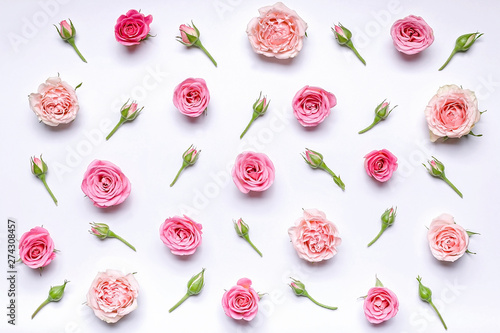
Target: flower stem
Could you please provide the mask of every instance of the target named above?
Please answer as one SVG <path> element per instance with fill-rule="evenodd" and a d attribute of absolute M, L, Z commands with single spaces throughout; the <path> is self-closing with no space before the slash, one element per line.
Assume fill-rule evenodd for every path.
<path fill-rule="evenodd" d="M 120 120 L 110 133 L 108 135 L 106 138 L 106 140 L 109 140 L 110 138 L 118 129 L 125 121 L 124 122 L 123 118 L 120 118 Z"/>
<path fill-rule="evenodd" d="M 453 191 L 454 190 L 462 199 L 463 197 L 462 193 L 449 181 L 443 174 L 442 179 L 451 187 L 452 187 Z"/>
<path fill-rule="evenodd" d="M 36 311 L 32 314 L 31 319 L 33 319 L 36 314 L 46 305 L 50 302 L 49 299 L 47 299 L 35 310 Z"/>
<path fill-rule="evenodd" d="M 243 237 L 245 238 L 245 239 L 252 247 L 262 258 L 263 256 L 262 254 L 258 249 L 250 240 L 248 235 L 247 235 Z"/>
<path fill-rule="evenodd" d="M 179 306 L 189 297 L 191 296 L 187 293 L 186 293 L 179 302 L 176 303 L 169 311 L 170 314 L 173 311 Z"/>
<path fill-rule="evenodd" d="M 40 178 L 44 185 L 46 189 L 50 195 L 54 202 L 57 207 L 58 203 L 58 202 L 54 195 L 47 184 L 45 179 L 45 175 L 41 175 Z"/>
<path fill-rule="evenodd" d="M 369 247 L 378 240 L 383 233 L 387 228 L 387 227 L 382 226 L 381 230 L 380 231 L 377 235 L 367 246 L 368 247 Z"/>
<path fill-rule="evenodd" d="M 350 41 L 345 45 L 348 47 L 352 50 L 361 62 L 365 65 L 366 65 L 366 63 L 364 59 L 362 57 L 358 52 L 351 41 Z"/>
<path fill-rule="evenodd" d="M 245 129 L 240 136 L 240 139 L 242 139 L 242 138 L 246 133 L 250 127 L 253 122 L 254 122 L 256 118 L 257 119 L 259 115 L 254 112 L 252 116 L 252 117 L 251 121 L 250 121 Z"/>
<path fill-rule="evenodd" d="M 442 66 L 443 67 L 439 68 L 439 71 L 443 70 L 447 65 L 455 54 L 456 54 L 456 50 L 454 49 L 447 60 Z"/>
<path fill-rule="evenodd" d="M 193 45 L 199 46 L 198 47 L 204 51 L 207 56 L 208 56 L 215 66 L 216 67 L 217 67 L 217 63 L 211 55 L 205 48 L 199 40 Z"/>
<path fill-rule="evenodd" d="M 73 39 L 68 39 L 67 41 L 74 49 L 77 53 L 83 62 L 84 61 L 86 64 L 87 62 L 86 60 L 80 52 L 75 43 Z"/>
<path fill-rule="evenodd" d="M 304 295 L 312 301 L 312 302 L 321 307 L 332 310 L 336 310 L 339 308 L 337 307 L 332 307 L 322 304 L 318 302 L 314 299 L 307 293 Z"/>
<path fill-rule="evenodd" d="M 336 175 L 332 170 L 328 168 L 324 162 L 323 162 L 320 167 L 321 168 L 322 168 L 326 171 L 332 176 L 335 183 L 344 191 L 345 191 L 345 185 L 339 176 Z"/>
<path fill-rule="evenodd" d="M 441 321 L 446 331 L 447 329 L 447 327 L 441 315 L 435 306 L 432 301 L 429 300 L 429 303 L 433 308 L 439 317 L 439 318 Z"/>
<path fill-rule="evenodd" d="M 375 120 L 374 120 L 371 125 L 370 125 L 364 129 L 358 132 L 358 134 L 362 134 L 373 128 L 380 120 L 379 121 Z"/>
<path fill-rule="evenodd" d="M 176 175 L 174 179 L 170 185 L 171 188 L 176 182 L 178 178 L 181 173 L 186 167 L 187 166 L 183 163 L 182 167 L 180 169 Z"/>
<path fill-rule="evenodd" d="M 124 239 L 110 230 L 108 234 L 108 237 L 111 237 L 116 238 L 121 241 L 126 245 L 132 249 L 132 250 L 136 251 L 135 247 L 128 242 Z"/>

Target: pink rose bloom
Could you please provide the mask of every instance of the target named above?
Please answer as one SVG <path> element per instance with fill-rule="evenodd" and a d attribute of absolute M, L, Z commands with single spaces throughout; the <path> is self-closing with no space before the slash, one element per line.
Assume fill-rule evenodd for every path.
<path fill-rule="evenodd" d="M 84 175 L 81 187 L 82 191 L 91 199 L 96 207 L 105 208 L 120 204 L 129 196 L 131 189 L 131 185 L 128 179 L 117 166 L 110 162 L 102 160 L 94 160 L 88 167 Z"/>
<path fill-rule="evenodd" d="M 31 268 L 42 268 L 48 265 L 55 257 L 54 243 L 48 231 L 42 227 L 36 227 L 23 234 L 19 241 L 19 256 L 22 262 Z"/>
<path fill-rule="evenodd" d="M 160 237 L 163 242 L 171 251 L 174 255 L 191 255 L 196 251 L 197 247 L 201 245 L 202 239 L 202 225 L 196 222 L 184 215 L 183 217 L 176 216 L 166 219 L 164 223 L 160 227 Z"/>
<path fill-rule="evenodd" d="M 431 222 L 427 235 L 431 252 L 436 259 L 443 261 L 453 262 L 462 257 L 468 248 L 469 236 L 464 228 L 456 224 L 453 217 L 448 214 L 442 214 Z"/>
<path fill-rule="evenodd" d="M 51 77 L 39 86 L 37 93 L 33 93 L 28 96 L 31 109 L 32 109 L 40 121 L 49 126 L 57 126 L 60 124 L 68 124 L 74 120 L 79 110 L 78 100 L 74 89 L 69 85 L 58 77 Z"/>
<path fill-rule="evenodd" d="M 294 115 L 302 126 L 307 127 L 314 127 L 321 123 L 330 113 L 330 109 L 334 107 L 337 103 L 335 95 L 322 89 L 323 88 L 306 86 L 297 92 L 293 99 L 292 104 Z"/>
<path fill-rule="evenodd" d="M 272 6 L 263 7 L 259 9 L 260 16 L 252 19 L 248 24 L 246 31 L 253 50 L 257 53 L 269 57 L 275 57 L 278 59 L 286 59 L 295 57 L 302 48 L 304 38 L 307 28 L 307 24 L 295 11 L 290 9 L 281 2 L 278 2 Z"/>
<path fill-rule="evenodd" d="M 117 41 L 123 45 L 128 46 L 140 44 L 141 41 L 149 37 L 150 28 L 149 26 L 153 19 L 152 15 L 145 16 L 136 10 L 130 9 L 125 15 L 121 15 L 117 20 L 115 27 L 115 37 Z"/>
<path fill-rule="evenodd" d="M 258 311 L 258 302 L 261 300 L 258 294 L 251 286 L 251 279 L 243 278 L 237 281 L 237 285 L 226 291 L 223 296 L 222 301 L 222 306 L 226 315 L 234 319 L 238 320 L 242 319 L 248 321 L 252 320 L 256 315 Z"/>
<path fill-rule="evenodd" d="M 99 272 L 93 281 L 87 295 L 87 305 L 93 310 L 95 315 L 100 319 L 108 323 L 115 323 L 123 317 L 137 308 L 137 301 L 139 286 L 133 274 L 124 275 L 118 271 L 109 269 L 104 272 Z"/>
<path fill-rule="evenodd" d="M 385 182 L 391 178 L 392 174 L 398 167 L 397 158 L 389 151 L 385 149 L 380 150 L 375 150 L 365 155 L 365 159 L 364 163 L 365 169 L 368 175 L 373 178 L 380 182 Z"/>
<path fill-rule="evenodd" d="M 295 226 L 289 228 L 288 231 L 291 241 L 299 257 L 310 262 L 318 262 L 329 259 L 337 253 L 337 248 L 341 243 L 341 239 L 337 227 L 330 221 L 326 219 L 325 213 L 316 209 L 303 210 L 303 216 L 296 221 Z"/>
<path fill-rule="evenodd" d="M 198 78 L 188 78 L 175 87 L 173 101 L 175 106 L 181 113 L 190 117 L 197 117 L 206 112 L 210 99 L 210 95 L 205 80 Z"/>
<path fill-rule="evenodd" d="M 434 40 L 433 32 L 432 28 L 420 17 L 411 15 L 403 19 L 397 20 L 393 25 L 391 29 L 391 34 L 395 48 L 400 52 L 410 55 L 416 54 L 424 50 L 432 44 Z"/>
<path fill-rule="evenodd" d="M 363 307 L 364 311 L 366 317 L 369 322 L 374 324 L 378 324 L 390 319 L 396 315 L 398 311 L 399 304 L 397 296 L 393 292 L 387 288 L 383 287 L 374 287 L 369 290 L 367 295 L 364 301 Z"/>
<path fill-rule="evenodd" d="M 470 133 L 475 124 L 480 120 L 481 113 L 478 109 L 478 105 L 475 93 L 467 89 L 463 89 L 455 85 L 447 85 L 440 88 L 435 96 L 429 102 L 425 110 L 425 114 L 430 132 L 431 141 L 434 142 L 440 138 L 459 138 Z"/>
<path fill-rule="evenodd" d="M 268 156 L 262 153 L 248 152 L 243 152 L 237 156 L 235 163 L 232 170 L 232 177 L 235 184 L 240 191 L 244 193 L 249 193 L 249 191 L 263 191 L 269 188 L 273 184 L 275 176 L 275 171 L 273 163 L 268 157 Z"/>

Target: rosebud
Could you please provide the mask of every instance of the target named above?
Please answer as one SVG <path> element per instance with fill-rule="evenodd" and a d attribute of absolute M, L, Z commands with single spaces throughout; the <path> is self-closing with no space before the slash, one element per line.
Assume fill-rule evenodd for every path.
<path fill-rule="evenodd" d="M 193 165 L 195 163 L 199 156 L 199 154 L 201 151 L 196 150 L 196 146 L 195 148 L 192 144 L 183 154 L 183 161 L 189 165 Z"/>
<path fill-rule="evenodd" d="M 307 292 L 305 288 L 305 285 L 301 282 L 292 278 L 290 278 L 294 281 L 290 283 L 290 286 L 295 294 L 298 296 L 306 294 Z"/>
<path fill-rule="evenodd" d="M 382 214 L 381 219 L 383 224 L 389 226 L 393 224 L 396 216 L 397 206 L 395 210 L 392 206 L 391 208 L 388 209 Z"/>
<path fill-rule="evenodd" d="M 61 38 L 62 39 L 70 44 L 78 54 L 82 61 L 87 62 L 76 46 L 75 42 L 74 41 L 76 33 L 76 30 L 71 20 L 69 19 L 70 23 L 69 23 L 65 20 L 61 21 L 59 27 L 59 28 L 55 25 L 54 25 L 58 33 Z"/>
<path fill-rule="evenodd" d="M 248 235 L 249 229 L 249 227 L 241 218 L 236 221 L 237 222 L 233 221 L 235 230 L 238 235 L 238 236 L 243 237 L 247 235 Z"/>
<path fill-rule="evenodd" d="M 204 286 L 204 274 L 205 268 L 203 268 L 201 272 L 195 275 L 189 280 L 187 284 L 188 292 L 189 295 L 195 295 L 199 294 Z"/>
<path fill-rule="evenodd" d="M 193 28 L 189 25 L 182 24 L 179 28 L 180 32 L 181 35 L 180 40 L 182 40 L 183 44 L 187 46 L 192 46 L 199 38 L 200 34 L 198 29 L 193 24 Z"/>
<path fill-rule="evenodd" d="M 69 281 L 65 280 L 63 285 L 52 287 L 51 288 L 49 292 L 49 298 L 48 296 L 49 301 L 59 301 L 62 299 L 64 292 L 66 284 L 71 281 Z"/>
<path fill-rule="evenodd" d="M 312 167 L 313 168 L 319 168 L 323 163 L 323 155 L 315 151 L 314 151 L 307 148 L 305 152 L 302 156 L 308 165 Z"/>
<path fill-rule="evenodd" d="M 253 108 L 254 112 L 258 114 L 258 116 L 260 116 L 264 114 L 267 111 L 269 104 L 267 101 L 266 97 L 265 95 L 262 99 L 261 96 L 262 92 L 261 92 L 258 99 L 256 101 L 253 106 Z"/>
<path fill-rule="evenodd" d="M 432 176 L 436 177 L 440 177 L 444 176 L 444 170 L 445 168 L 443 164 L 433 156 L 432 155 L 433 160 L 432 161 L 428 161 L 430 168 L 427 168 L 424 163 L 424 165 L 428 171 Z"/>
<path fill-rule="evenodd" d="M 376 107 L 375 111 L 376 117 L 378 117 L 382 120 L 386 119 L 393 109 L 397 107 L 397 105 L 391 109 L 388 108 L 390 107 L 389 103 L 384 101 Z"/>
<path fill-rule="evenodd" d="M 91 225 L 91 229 L 88 231 L 92 234 L 101 239 L 105 239 L 109 236 L 110 230 L 108 225 L 103 223 L 90 223 Z"/>
<path fill-rule="evenodd" d="M 40 158 L 36 157 L 35 156 L 31 158 L 31 170 L 34 175 L 38 177 L 45 175 L 48 169 L 47 165 L 46 164 L 43 160 L 41 155 L 40 154 Z"/>
<path fill-rule="evenodd" d="M 332 29 L 333 32 L 336 39 L 339 44 L 350 48 L 355 54 L 362 63 L 366 65 L 365 61 L 358 52 L 354 46 L 351 39 L 352 35 L 352 34 L 349 29 L 348 29 L 341 24 L 339 22 L 339 26 L 335 25 Z"/>
<path fill-rule="evenodd" d="M 120 111 L 122 118 L 123 118 L 127 121 L 131 121 L 135 119 L 139 114 L 142 111 L 143 107 L 139 109 L 137 103 L 133 100 L 132 103 L 128 104 L 127 105 L 128 101 L 122 107 Z"/>
<path fill-rule="evenodd" d="M 458 37 L 455 43 L 455 46 L 452 52 L 446 61 L 439 70 L 440 71 L 445 68 L 454 55 L 458 52 L 464 52 L 468 50 L 475 42 L 477 39 L 483 35 L 483 33 L 476 32 L 476 33 L 465 34 Z"/>
<path fill-rule="evenodd" d="M 432 292 L 428 287 L 424 286 L 421 282 L 421 278 L 419 275 L 417 278 L 419 285 L 419 296 L 421 300 L 428 302 L 432 302 Z"/>

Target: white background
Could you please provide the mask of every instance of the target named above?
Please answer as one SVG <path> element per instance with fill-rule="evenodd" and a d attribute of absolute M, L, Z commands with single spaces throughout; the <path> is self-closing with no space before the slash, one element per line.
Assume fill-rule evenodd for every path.
<path fill-rule="evenodd" d="M 17 264 L 17 327 L 6 325 L 7 279 L 0 278 L 0 330 L 11 332 L 153 332 L 158 330 L 173 332 L 439 332 L 444 330 L 431 308 L 418 298 L 417 274 L 430 289 L 451 332 L 494 332 L 498 310 L 498 219 L 498 126 L 499 122 L 498 15 L 500 4 L 495 1 L 286 1 L 309 25 L 304 47 L 296 59 L 279 61 L 254 54 L 245 33 L 247 22 L 271 2 L 232 0 L 188 1 L 3 1 L 1 31 L 2 104 L 1 139 L 1 247 L 6 268 L 6 223 L 8 216 L 17 220 L 17 237 L 35 226 L 46 226 L 60 252 L 42 274 L 21 264 Z M 487 110 L 473 131 L 483 136 L 430 144 L 423 110 L 440 85 L 457 84 L 476 92 L 481 110 Z M 113 326 L 100 321 L 83 302 L 95 274 L 108 268 L 135 273 L 141 287 L 138 309 Z M 319 264 L 310 264 L 298 258 L 286 232 L 301 215 L 302 208 L 319 208 L 338 226 L 343 242 L 336 257 Z M 53 128 L 38 122 L 26 99 L 48 77 L 58 75 L 72 86 L 84 82 L 77 92 L 81 109 L 72 125 Z M 117 208 L 97 209 L 79 188 L 88 164 L 96 158 L 116 163 L 133 183 L 130 197 Z M 426 228 L 434 217 L 448 212 L 465 228 L 482 234 L 471 238 L 469 249 L 478 255 L 467 254 L 453 264 L 440 263 L 431 255 L 426 239 Z M 246 150 L 265 152 L 276 167 L 275 184 L 263 194 L 240 194 L 227 173 L 237 154 Z M 339 103 L 319 127 L 305 130 L 292 116 L 291 99 L 303 85 L 319 86 L 335 94 Z M 168 217 L 185 213 L 203 225 L 203 242 L 193 256 L 174 257 L 159 238 L 158 227 Z M 411 14 L 422 16 L 435 32 L 435 42 L 419 55 L 408 57 L 396 52 L 389 33 L 392 22 Z M 257 291 L 268 294 L 260 301 L 259 315 L 250 323 L 235 321 L 225 315 L 220 304 L 221 296 L 242 277 L 249 277 Z M 207 116 L 192 120 L 180 114 L 172 104 L 173 87 L 188 77 L 204 78 L 212 95 Z M 399 297 L 400 305 L 398 316 L 379 326 L 371 325 L 364 317 L 361 298 L 375 284 L 375 274 Z M 150 39 L 133 49 L 115 42 L 114 29 L 116 18 L 133 7 L 153 16 Z M 390 181 L 380 185 L 365 175 L 362 157 L 371 150 L 387 148 L 398 157 L 399 167 Z M 188 49 L 175 41 L 179 25 L 193 20 L 201 32 L 201 40 L 220 65 L 216 69 L 200 49 Z M 325 172 L 309 168 L 299 155 L 306 147 L 322 152 L 329 167 L 342 176 L 347 189 L 343 193 Z M 106 143 L 103 138 L 119 119 L 118 109 L 130 97 L 145 107 L 139 118 L 125 125 Z M 445 163 L 447 175 L 464 194 L 462 200 L 443 182 L 430 176 L 420 164 L 433 154 Z M 354 42 L 368 64 L 364 67 L 347 48 L 338 46 L 330 29 L 338 20 L 353 32 Z M 47 181 L 60 202 L 56 208 L 40 181 L 30 173 L 29 156 L 42 154 L 49 167 Z M 206 267 L 205 289 L 169 315 L 167 310 L 183 296 L 188 279 Z M 437 72 L 450 53 L 458 35 L 477 31 L 485 33 L 467 53 L 458 53 L 444 71 Z M 77 30 L 76 44 L 89 62 L 83 63 L 68 44 L 62 41 L 52 25 L 70 17 Z M 101 241 L 87 233 L 90 221 L 103 222 L 138 248 L 136 254 L 116 239 Z M 182 163 L 180 154 L 192 143 L 203 151 L 196 165 L 185 170 L 174 188 L 168 186 Z M 373 109 L 385 98 L 397 107 L 387 120 L 362 136 L 356 133 L 373 121 Z M 301 280 L 316 300 L 340 308 L 329 312 L 294 294 L 287 285 L 289 275 Z M 272 100 L 267 114 L 255 122 L 242 141 L 239 136 L 249 120 L 260 90 Z M 60 285 L 65 278 L 71 281 L 61 302 L 48 304 L 32 321 L 29 316 L 46 297 L 51 285 Z M 399 207 L 395 224 L 369 249 L 365 245 L 379 232 L 381 213 L 390 206 Z M 250 237 L 265 255 L 262 259 L 233 231 L 232 220 L 241 217 L 251 226 Z"/>

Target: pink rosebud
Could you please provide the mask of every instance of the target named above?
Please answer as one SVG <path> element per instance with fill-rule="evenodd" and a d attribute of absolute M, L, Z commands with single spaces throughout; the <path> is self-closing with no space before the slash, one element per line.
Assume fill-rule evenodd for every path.
<path fill-rule="evenodd" d="M 189 165 L 193 165 L 195 163 L 199 156 L 199 152 L 200 154 L 201 150 L 198 151 L 195 146 L 191 145 L 183 154 L 183 161 Z"/>
<path fill-rule="evenodd" d="M 179 27 L 182 41 L 188 46 L 192 46 L 194 43 L 199 37 L 199 33 L 193 28 L 187 25 L 183 24 Z"/>
<path fill-rule="evenodd" d="M 57 200 L 48 185 L 46 181 L 46 174 L 48 170 L 48 166 L 47 165 L 43 160 L 41 155 L 40 154 L 40 158 L 34 157 L 31 158 L 31 172 L 37 177 L 41 180 L 57 207 Z"/>
<path fill-rule="evenodd" d="M 365 162 L 364 162 L 366 173 L 371 177 L 380 182 L 385 182 L 391 178 L 392 174 L 398 167 L 397 158 L 389 151 L 385 149 L 380 150 L 375 150 L 365 155 Z"/>
<path fill-rule="evenodd" d="M 76 46 L 74 39 L 76 34 L 76 30 L 71 20 L 68 20 L 71 22 L 69 23 L 65 20 L 64 20 L 60 22 L 59 28 L 55 25 L 54 25 L 59 35 L 62 39 L 70 44 L 78 54 L 82 61 L 87 62 L 86 60 Z"/>
<path fill-rule="evenodd" d="M 65 37 L 63 39 L 71 38 L 74 34 L 74 28 L 69 24 L 68 24 L 66 20 L 64 20 L 60 22 L 60 35 Z"/>

